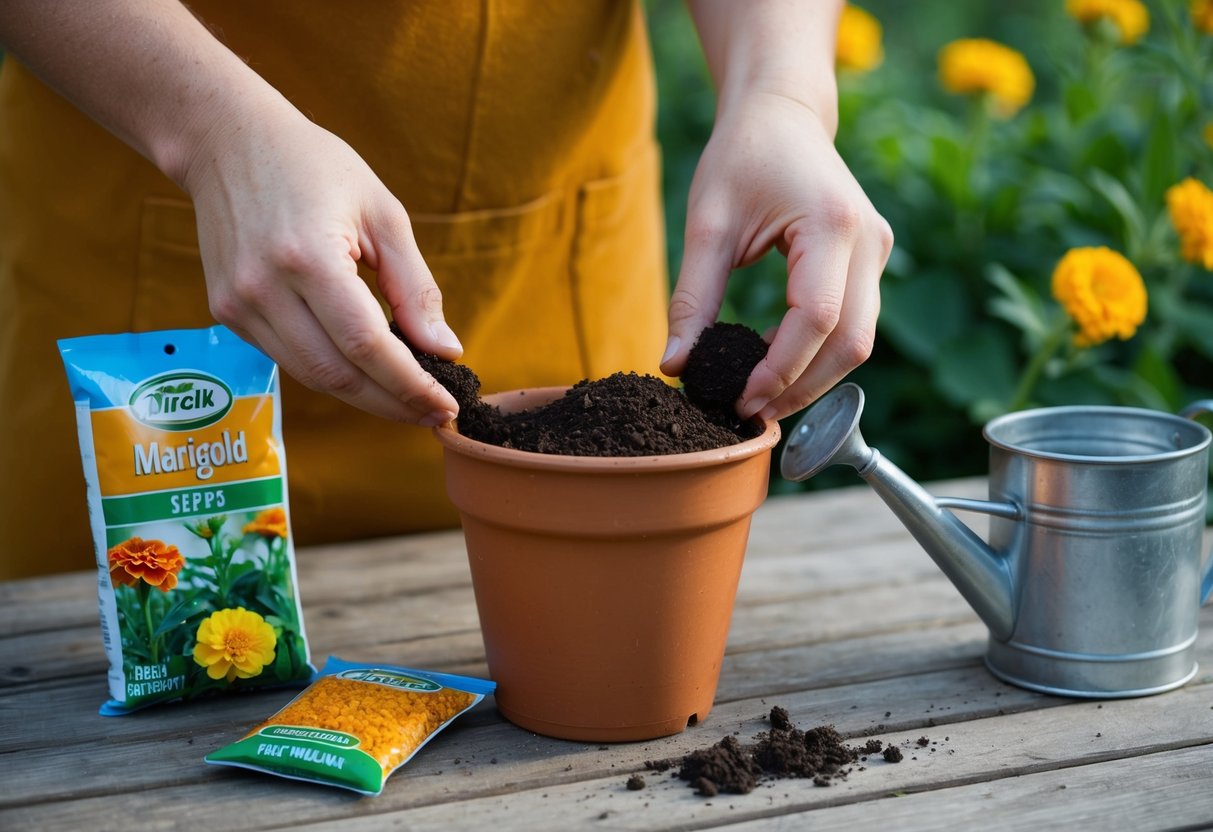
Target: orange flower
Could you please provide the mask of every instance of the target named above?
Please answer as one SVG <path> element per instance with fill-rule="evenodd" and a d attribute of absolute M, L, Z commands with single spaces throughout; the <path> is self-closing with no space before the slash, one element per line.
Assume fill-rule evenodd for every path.
<path fill-rule="evenodd" d="M 267 538 L 278 537 L 287 538 L 287 524 L 285 510 L 281 507 L 274 507 L 261 512 L 250 522 L 243 527 L 243 533 L 248 534 L 257 534 Z"/>
<path fill-rule="evenodd" d="M 1148 300 L 1146 287 L 1136 267 L 1121 254 L 1105 247 L 1073 248 L 1065 254 L 1055 269 L 1052 281 L 1052 293 L 1077 325 L 1074 342 L 1077 347 L 1091 347 L 1114 337 L 1124 341 L 1130 339 L 1146 317 Z"/>
<path fill-rule="evenodd" d="M 867 72 L 880 64 L 883 58 L 882 42 L 882 27 L 878 20 L 868 12 L 858 7 L 848 4 L 843 9 L 840 17 L 836 41 L 836 64 L 839 68 L 859 72 Z"/>
<path fill-rule="evenodd" d="M 1213 270 L 1213 192 L 1199 180 L 1190 177 L 1168 189 L 1165 198 L 1170 217 L 1180 239 L 1182 256 L 1185 260 L 1202 265 L 1205 269 Z"/>
<path fill-rule="evenodd" d="M 113 587 L 124 585 L 134 586 L 141 580 L 165 593 L 177 585 L 177 575 L 184 565 L 184 558 L 176 547 L 159 540 L 144 540 L 138 537 L 133 537 L 113 547 L 108 551 L 109 572 Z"/>
<path fill-rule="evenodd" d="M 1149 10 L 1140 0 L 1066 0 L 1066 12 L 1081 23 L 1089 25 L 1103 19 L 1111 20 L 1119 31 L 1121 44 L 1126 46 L 1135 43 L 1143 37 L 1149 28 Z"/>
<path fill-rule="evenodd" d="M 1031 68 L 1022 54 L 1004 45 L 987 39 L 973 38 L 956 40 L 946 45 L 938 54 L 940 82 L 947 92 L 963 95 L 988 95 L 997 113 L 1004 117 L 1011 117 L 1030 101 L 1034 92 L 1035 80 Z"/>
<path fill-rule="evenodd" d="M 1206 34 L 1213 34 L 1213 0 L 1191 0 L 1189 7 L 1190 13 L 1193 23 L 1197 29 Z"/>

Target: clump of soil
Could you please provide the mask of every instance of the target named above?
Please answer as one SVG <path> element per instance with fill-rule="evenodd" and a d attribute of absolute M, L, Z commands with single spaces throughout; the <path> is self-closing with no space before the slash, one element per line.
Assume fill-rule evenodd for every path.
<path fill-rule="evenodd" d="M 687 398 L 708 413 L 731 414 L 754 368 L 767 354 L 768 346 L 757 332 L 741 324 L 716 323 L 703 331 L 689 353 L 686 367 L 681 378 Z"/>
<path fill-rule="evenodd" d="M 452 394 L 460 408 L 458 424 L 461 435 L 498 446 L 541 453 L 586 456 L 642 456 L 684 453 L 725 447 L 758 435 L 758 426 L 752 422 L 741 423 L 732 408 L 736 395 L 723 406 L 698 406 L 688 397 L 656 377 L 631 373 L 617 373 L 600 380 L 578 382 L 561 398 L 535 409 L 508 414 L 480 399 L 480 380 L 470 368 L 409 347 L 420 366 Z M 719 346 L 698 353 L 721 373 L 741 374 L 741 388 L 758 358 L 745 367 L 745 361 L 724 363 Z M 700 343 L 714 343 L 716 328 L 728 328 L 730 341 L 737 338 L 738 324 L 717 324 L 705 330 L 688 360 L 688 372 L 702 380 L 712 373 L 699 369 L 694 356 Z M 393 321 L 391 331 L 408 345 L 399 327 Z"/>
<path fill-rule="evenodd" d="M 751 752 L 743 749 L 735 737 L 727 736 L 719 742 L 707 748 L 694 751 L 684 757 L 677 774 L 681 779 L 689 781 L 699 794 L 706 796 L 714 796 L 722 790 L 730 793 L 743 794 L 752 791 L 762 770 Z"/>
<path fill-rule="evenodd" d="M 775 705 L 769 713 L 770 730 L 756 734 L 757 743 L 745 747 L 732 735 L 713 745 L 691 752 L 678 761 L 652 760 L 644 762 L 646 770 L 662 772 L 678 767 L 674 775 L 686 781 L 699 795 L 711 797 L 723 793 L 748 794 L 764 779 L 797 778 L 811 779 L 816 786 L 829 786 L 836 780 L 847 779 L 857 762 L 868 760 L 867 755 L 882 753 L 885 760 L 893 764 L 904 759 L 900 748 L 892 744 L 884 745 L 878 740 L 869 739 L 863 747 L 850 746 L 833 725 L 822 725 L 803 731 L 795 727 L 786 709 Z M 916 741 L 922 746 L 927 737 Z"/>

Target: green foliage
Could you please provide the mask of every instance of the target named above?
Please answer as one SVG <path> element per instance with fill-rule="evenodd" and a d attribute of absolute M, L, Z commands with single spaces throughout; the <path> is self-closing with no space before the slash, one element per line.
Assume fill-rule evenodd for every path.
<path fill-rule="evenodd" d="M 869 74 L 840 76 L 840 124 L 836 144 L 870 199 L 894 230 L 896 243 L 882 282 L 882 307 L 875 355 L 851 376 L 868 394 L 863 429 L 871 443 L 921 480 L 985 472 L 986 454 L 978 425 L 998 414 L 1028 406 L 1099 403 L 1173 410 L 1213 392 L 1213 275 L 1182 260 L 1163 198 L 1166 190 L 1188 176 L 1213 185 L 1213 150 L 1201 135 L 1213 116 L 1213 37 L 1195 30 L 1181 2 L 1150 2 L 1151 30 L 1138 44 L 1121 46 L 1110 23 L 1085 28 L 1066 14 L 1061 0 L 995 5 L 931 1 L 865 0 L 860 4 L 883 23 L 885 61 Z M 671 275 L 677 275 L 687 190 L 698 154 L 711 129 L 713 99 L 694 33 L 679 2 L 653 0 L 648 5 L 659 75 L 659 131 L 665 157 Z M 1053 269 L 1069 248 L 1102 245 L 1126 255 L 1142 275 L 1149 295 L 1149 316 L 1131 339 L 1079 349 L 1071 342 L 1071 322 L 1050 291 Z M 994 118 L 983 102 L 945 94 L 937 80 L 936 53 L 949 41 L 964 37 L 988 37 L 1024 53 L 1037 79 L 1033 100 L 1012 119 Z M 785 262 L 775 254 L 734 275 L 722 316 L 763 330 L 779 322 L 784 309 Z M 854 476 L 816 478 L 813 487 L 854 481 Z"/>

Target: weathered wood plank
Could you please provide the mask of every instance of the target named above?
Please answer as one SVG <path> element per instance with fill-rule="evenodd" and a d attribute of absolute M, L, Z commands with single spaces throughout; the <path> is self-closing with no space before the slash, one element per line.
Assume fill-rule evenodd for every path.
<path fill-rule="evenodd" d="M 1187 748 L 1205 752 L 1213 742 L 1209 686 L 1200 684 L 1160 697 L 1094 703 L 1049 698 L 1047 709 L 993 712 L 990 687 L 982 693 L 986 717 L 973 712 L 962 721 L 881 734 L 879 738 L 906 748 L 906 761 L 897 765 L 869 758 L 865 769 L 827 789 L 802 781 L 777 781 L 747 795 L 704 800 L 670 777 L 649 774 L 649 787 L 640 792 L 626 792 L 623 780 L 649 758 L 677 755 L 738 729 L 746 739 L 762 728 L 766 703 L 740 703 L 725 718 L 666 741 L 599 748 L 538 738 L 503 725 L 468 725 L 452 729 L 394 777 L 383 797 L 357 801 L 342 793 L 245 773 L 198 768 L 194 776 L 139 792 L 139 822 L 145 826 L 205 822 L 209 828 L 236 828 L 250 817 L 272 817 L 275 825 L 325 829 L 329 820 L 342 823 L 342 829 L 380 829 L 391 825 L 412 830 L 491 827 L 502 830 L 542 828 L 545 823 L 563 822 L 565 828 L 581 828 L 592 823 L 608 828 L 649 829 L 695 828 L 832 806 L 869 802 L 897 792 L 932 791 L 997 780 L 1000 792 L 1006 779 L 1047 771 L 1060 782 L 1075 775 L 1075 768 Z M 110 795 L 58 800 L 0 810 L 0 828 L 67 828 L 73 825 L 116 830 L 131 819 L 109 816 Z M 934 682 L 900 691 L 896 680 L 856 702 L 834 700 L 843 730 L 861 733 L 892 697 L 920 705 L 961 680 L 941 674 Z M 169 767 L 178 750 L 152 748 L 141 751 Z M 794 702 L 791 711 L 798 722 L 818 713 Z M 1026 708 L 1034 695 L 1007 689 Z M 925 733 L 935 744 L 919 750 L 914 741 Z M 139 766 L 127 765 L 121 772 L 139 778 Z M 80 783 L 95 783 L 97 773 L 87 771 Z M 228 799 L 214 800 L 220 790 Z"/>
<path fill-rule="evenodd" d="M 1024 800 L 1032 804 L 1033 827 L 1083 819 L 1108 806 L 1143 829 L 1188 824 L 1209 818 L 1209 789 L 1186 774 L 1213 763 L 1213 675 L 1207 671 L 1181 691 L 1145 699 L 1085 703 L 1027 692 L 998 682 L 981 666 L 985 629 L 866 485 L 811 497 L 772 498 L 756 518 L 715 708 L 706 722 L 660 741 L 599 747 L 538 737 L 503 722 L 489 702 L 459 721 L 391 780 L 383 798 L 363 799 L 331 789 L 202 765 L 202 754 L 234 738 L 295 694 L 284 690 L 155 709 L 118 720 L 93 715 L 105 692 L 92 582 L 86 574 L 0 585 L 0 635 L 13 628 L 0 643 L 0 671 L 16 683 L 0 692 L 0 829 L 258 827 L 355 828 L 567 828 L 848 827 L 891 819 L 900 825 L 1016 828 Z M 314 652 L 484 675 L 483 653 L 458 532 L 301 551 L 301 585 Z M 831 722 L 853 737 L 876 733 L 918 757 L 896 765 L 872 759 L 846 781 L 826 790 L 802 781 L 779 781 L 749 795 L 703 800 L 667 777 L 649 775 L 649 788 L 629 793 L 623 781 L 647 759 L 676 757 L 735 732 L 747 740 L 763 727 L 771 704 L 785 706 L 801 726 Z M 1197 659 L 1213 669 L 1213 606 L 1202 611 Z M 59 655 L 34 671 L 59 667 L 61 676 L 10 672 L 43 648 Z M 984 482 L 933 485 L 932 493 L 982 497 Z M 1079 805 L 1070 808 L 1048 790 L 1057 783 L 1072 784 Z M 934 742 L 921 750 L 912 741 L 925 734 Z M 1166 798 L 1182 808 L 1168 816 Z M 1162 799 L 1141 800 L 1152 789 Z"/>
<path fill-rule="evenodd" d="M 733 643 L 738 649 L 751 649 L 760 644 L 790 644 L 883 631 L 909 621 L 917 624 L 931 619 L 956 620 L 970 615 L 956 591 L 938 576 L 929 576 L 908 594 L 901 586 L 867 585 L 853 592 L 843 588 L 832 594 L 811 593 L 803 598 L 791 597 L 734 616 Z M 408 642 L 416 637 L 479 632 L 479 619 L 470 587 L 455 587 L 407 597 L 369 598 L 357 603 L 304 603 L 304 620 L 314 656 L 319 658 L 357 646 Z M 85 627 L 58 629 L 0 638 L 0 691 L 9 685 L 73 676 L 80 673 L 103 673 L 106 666 L 97 622 Z"/>
<path fill-rule="evenodd" d="M 777 816 L 720 827 L 731 832 L 798 832 L 803 829 L 848 831 L 869 825 L 876 816 L 882 827 L 921 832 L 978 829 L 988 832 L 1046 829 L 1116 829 L 1136 832 L 1204 828 L 1213 820 L 1213 790 L 1209 776 L 1213 768 L 1213 745 L 1202 745 L 1061 770 L 1027 774 L 1008 779 L 911 794 L 883 800 L 877 805 L 867 802 Z"/>
<path fill-rule="evenodd" d="M 964 667 L 974 676 L 986 675 L 979 662 L 984 646 L 984 629 L 974 623 L 905 633 L 886 633 L 868 637 L 788 647 L 765 654 L 749 652 L 725 656 L 716 697 L 717 703 L 761 696 L 821 688 Z M 0 752 L 38 747 L 46 736 L 67 735 L 75 743 L 105 739 L 116 731 L 130 731 L 135 738 L 187 732 L 195 726 L 198 713 L 215 713 L 215 719 L 234 724 L 250 724 L 276 710 L 276 704 L 262 704 L 263 697 L 274 702 L 290 695 L 267 692 L 198 703 L 171 705 L 120 719 L 98 717 L 95 712 L 107 695 L 103 674 L 0 690 L 0 721 L 9 727 L 0 737 Z M 407 644 L 357 645 L 336 654 L 351 660 L 382 662 L 487 677 L 479 632 L 422 639 Z M 48 696 L 59 705 L 52 711 L 45 706 Z"/>
<path fill-rule="evenodd" d="M 1182 749 L 1177 758 L 1155 760 L 1163 766 L 1187 763 L 1206 766 L 1213 758 L 1213 735 L 1207 691 L 1195 689 L 1174 694 L 1166 706 L 1133 699 L 1104 704 L 1096 719 L 1080 719 L 1073 712 L 1099 708 L 1094 703 L 1076 703 L 1062 707 L 969 721 L 929 731 L 937 751 L 919 749 L 915 742 L 921 731 L 886 734 L 882 738 L 906 749 L 906 760 L 897 765 L 869 757 L 864 770 L 827 789 L 802 780 L 770 783 L 746 796 L 721 795 L 709 801 L 698 797 L 679 781 L 650 777 L 652 791 L 627 792 L 623 774 L 549 788 L 534 789 L 359 818 L 341 823 L 341 830 L 384 828 L 387 824 L 411 830 L 444 829 L 455 817 L 464 829 L 491 824 L 496 830 L 530 830 L 545 819 L 562 820 L 570 828 L 641 829 L 692 829 L 738 821 L 748 816 L 785 815 L 795 806 L 814 807 L 842 803 L 853 804 L 852 822 L 887 821 L 870 802 L 895 793 L 922 791 L 937 795 L 955 786 L 981 782 L 987 793 L 1001 793 L 1008 779 L 1036 774 L 1036 782 L 1061 784 L 1104 761 L 1120 761 L 1113 785 L 1140 795 L 1142 786 L 1135 783 L 1134 772 L 1142 760 L 1172 749 Z M 1171 807 L 1164 816 L 1171 826 L 1208 822 L 1211 797 L 1205 779 L 1205 793 L 1193 803 Z M 1100 803 L 1090 802 L 1067 811 L 1072 818 L 1099 812 Z M 971 824 L 954 824 L 937 828 L 986 828 L 974 806 Z M 336 827 L 331 821 L 296 827 L 312 832 Z M 817 828 L 813 812 L 800 815 L 813 826 L 789 824 L 786 829 Z M 1106 771 L 1084 773 L 1080 782 L 1096 782 Z M 1183 794 L 1197 795 L 1197 784 L 1190 783 Z"/>
<path fill-rule="evenodd" d="M 449 531 L 302 548 L 296 552 L 304 605 L 395 595 L 417 595 L 433 589 L 470 585 L 461 532 Z M 804 498 L 795 495 L 771 496 L 755 514 L 747 560 L 803 560 L 802 555 L 816 552 L 851 551 L 855 544 L 905 538 L 903 529 L 890 512 L 865 485 L 812 495 L 813 515 L 830 517 L 830 523 L 806 526 Z M 90 571 L 0 583 L 0 638 L 30 632 L 29 627 L 49 628 L 87 626 L 96 622 L 96 575 Z M 931 484 L 933 493 L 981 497 L 985 492 L 985 480 L 978 478 Z M 376 581 L 367 582 L 368 571 L 373 569 Z"/>

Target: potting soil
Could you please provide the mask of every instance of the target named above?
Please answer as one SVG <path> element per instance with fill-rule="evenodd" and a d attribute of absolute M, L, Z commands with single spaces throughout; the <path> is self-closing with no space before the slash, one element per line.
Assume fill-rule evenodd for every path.
<path fill-rule="evenodd" d="M 677 454 L 725 447 L 759 435 L 755 422 L 741 422 L 733 410 L 734 396 L 720 405 L 721 389 L 737 389 L 738 396 L 755 364 L 764 356 L 754 346 L 753 340 L 763 343 L 757 333 L 734 324 L 717 324 L 706 329 L 689 356 L 687 373 L 701 381 L 696 388 L 710 391 L 697 402 L 655 376 L 620 372 L 599 380 L 583 380 L 572 386 L 562 398 L 533 409 L 507 414 L 480 399 L 480 380 L 470 368 L 409 347 L 420 365 L 452 394 L 459 406 L 458 428 L 462 435 L 490 444 L 540 453 L 587 456 L 639 456 Z M 743 354 L 734 360 L 723 360 L 731 345 L 741 344 Z M 400 330 L 393 322 L 392 332 L 405 341 Z M 717 385 L 703 383 L 715 374 Z"/>
<path fill-rule="evenodd" d="M 645 762 L 646 770 L 661 772 L 676 768 L 675 775 L 683 780 L 701 796 L 710 797 L 723 793 L 744 794 L 752 792 L 763 779 L 811 778 L 816 786 L 830 786 L 834 780 L 846 779 L 859 761 L 866 760 L 868 755 L 881 753 L 882 744 L 877 740 L 870 740 L 862 747 L 850 746 L 832 725 L 822 725 L 803 731 L 794 726 L 785 708 L 775 706 L 769 714 L 771 730 L 758 733 L 754 745 L 743 745 L 735 736 L 728 736 L 711 746 L 693 751 L 678 760 L 658 760 Z M 900 749 L 891 744 L 883 748 L 884 760 L 897 763 L 903 758 Z"/>

